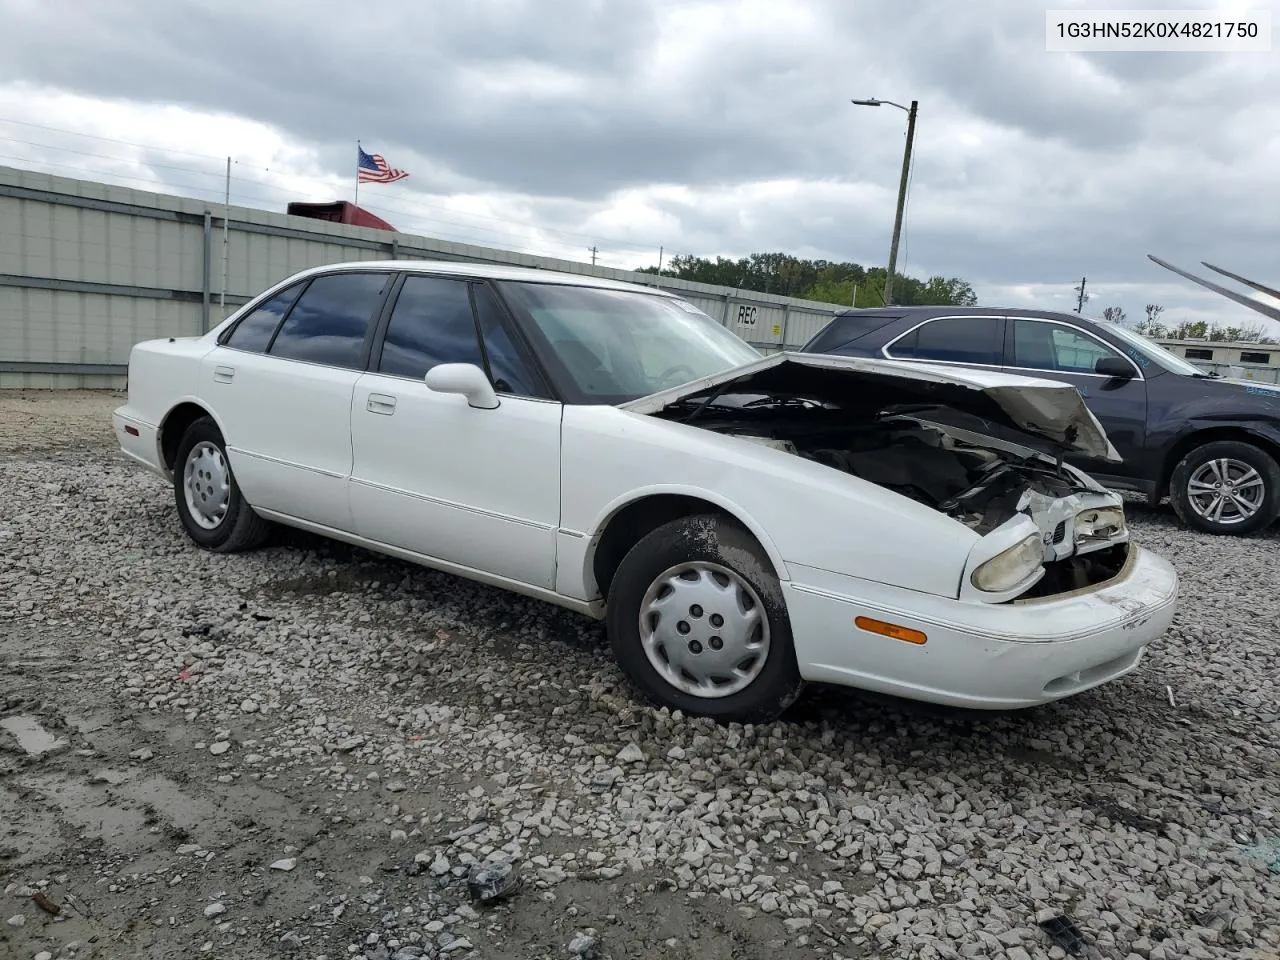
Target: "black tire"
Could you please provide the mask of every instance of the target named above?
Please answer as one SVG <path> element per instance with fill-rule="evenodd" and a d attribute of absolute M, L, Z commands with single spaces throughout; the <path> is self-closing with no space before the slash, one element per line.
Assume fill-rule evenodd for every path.
<path fill-rule="evenodd" d="M 258 515 L 243 497 L 232 473 L 221 433 L 211 417 L 201 417 L 188 427 L 179 444 L 173 467 L 173 484 L 178 515 L 187 534 L 198 545 L 213 552 L 230 553 L 253 549 L 266 541 L 272 530 L 272 524 Z M 206 527 L 197 522 L 187 502 L 185 477 L 187 462 L 192 450 L 201 444 L 212 444 L 219 451 L 225 466 L 229 489 L 226 509 L 216 526 Z"/>
<path fill-rule="evenodd" d="M 796 700 L 803 686 L 795 655 L 790 623 L 779 582 L 764 551 L 751 535 L 730 520 L 714 515 L 701 515 L 670 521 L 639 540 L 622 559 L 609 588 L 606 620 L 607 630 L 615 658 L 632 684 L 652 703 L 689 714 L 710 717 L 722 722 L 760 723 L 776 719 Z M 659 672 L 646 653 L 641 635 L 641 607 L 647 592 L 664 573 L 685 563 L 714 564 L 704 577 L 721 578 L 726 570 L 738 578 L 736 598 L 750 597 L 741 587 L 744 583 L 758 599 L 768 628 L 768 645 L 758 672 L 744 689 L 714 697 L 695 694 L 679 688 Z M 715 636 L 716 614 L 696 604 L 696 616 L 691 613 L 691 650 L 697 645 L 697 656 L 709 651 L 714 642 L 731 643 Z M 754 640 L 761 641 L 764 635 L 757 627 Z M 661 662 L 671 665 L 671 660 L 659 654 Z"/>
<path fill-rule="evenodd" d="M 1193 449 L 1175 466 L 1170 481 L 1170 498 L 1173 508 L 1184 524 L 1203 532 L 1225 535 L 1247 535 L 1266 529 L 1280 514 L 1280 467 L 1267 452 L 1249 443 L 1238 441 L 1213 441 Z M 1252 517 L 1241 518 L 1241 510 L 1230 508 L 1221 522 L 1196 512 L 1189 485 L 1200 470 L 1212 462 L 1224 460 L 1245 465 L 1256 472 L 1262 483 L 1261 501 Z"/>

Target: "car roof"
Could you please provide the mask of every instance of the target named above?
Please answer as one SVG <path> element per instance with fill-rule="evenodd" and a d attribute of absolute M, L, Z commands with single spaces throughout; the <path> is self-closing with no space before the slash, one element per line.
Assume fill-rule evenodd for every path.
<path fill-rule="evenodd" d="M 419 260 L 371 260 L 333 263 L 298 272 L 294 279 L 320 273 L 359 270 L 393 270 L 411 273 L 449 274 L 497 280 L 550 283 L 674 296 L 670 293 L 643 284 L 620 281 L 595 276 L 535 268 L 469 261 Z"/>
<path fill-rule="evenodd" d="M 863 317 L 888 317 L 926 319 L 931 317 L 972 316 L 999 316 L 1045 318 L 1095 325 L 1099 322 L 1095 319 L 1063 311 L 1029 308 L 1010 308 L 995 306 L 975 306 L 971 307 L 942 305 L 908 306 L 892 306 L 861 308 L 845 308 L 835 315 L 835 319 Z"/>

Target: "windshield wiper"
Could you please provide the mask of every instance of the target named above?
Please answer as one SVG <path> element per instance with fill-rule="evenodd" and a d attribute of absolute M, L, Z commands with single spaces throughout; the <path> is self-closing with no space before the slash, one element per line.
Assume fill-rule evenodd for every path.
<path fill-rule="evenodd" d="M 690 423 L 701 414 L 732 385 L 732 381 L 728 381 L 715 388 L 700 405 L 695 408 L 682 422 L 686 423 Z"/>

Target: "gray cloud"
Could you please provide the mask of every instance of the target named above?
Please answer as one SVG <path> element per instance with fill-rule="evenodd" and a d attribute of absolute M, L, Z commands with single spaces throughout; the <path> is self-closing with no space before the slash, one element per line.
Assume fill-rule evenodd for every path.
<path fill-rule="evenodd" d="M 80 3 L 69 0 L 0 0 L 8 44 L 0 84 L 22 82 L 95 96 L 229 113 L 268 124 L 315 152 L 324 167 L 346 178 L 355 136 L 416 175 L 406 184 L 428 205 L 458 190 L 520 196 L 511 205 L 563 238 L 606 230 L 590 219 L 625 190 L 650 191 L 650 227 L 615 218 L 602 242 L 615 237 L 614 261 L 647 262 L 630 244 L 656 242 L 681 252 L 735 255 L 774 249 L 883 264 L 905 128 L 900 111 L 854 108 L 848 98 L 871 96 L 922 103 L 906 236 L 907 270 L 960 275 L 991 288 L 1073 282 L 1083 273 L 1103 284 L 1166 284 L 1171 277 L 1144 259 L 1147 251 L 1192 265 L 1204 258 L 1273 282 L 1276 227 L 1266 211 L 1280 189 L 1280 157 L 1273 137 L 1280 111 L 1268 91 L 1280 89 L 1280 65 L 1269 54 L 1047 54 L 1043 9 L 1018 0 L 809 2 L 692 4 L 673 0 L 473 0 L 463 5 L 386 1 L 374 14 L 338 0 Z M 1119 7 L 1203 8 L 1203 1 L 1126 2 Z M 790 193 L 751 188 L 760 181 L 793 181 Z M 688 187 L 683 197 L 653 193 L 658 184 Z"/>

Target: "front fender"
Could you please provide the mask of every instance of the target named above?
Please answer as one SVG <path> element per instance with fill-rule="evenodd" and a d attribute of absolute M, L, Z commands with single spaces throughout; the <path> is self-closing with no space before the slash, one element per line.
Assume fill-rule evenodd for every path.
<path fill-rule="evenodd" d="M 566 541 L 578 536 L 580 547 L 564 542 L 563 561 L 573 564 L 574 578 L 591 583 L 586 537 L 597 537 L 609 518 L 626 504 L 651 493 L 674 493 L 702 498 L 734 515 L 756 536 L 783 577 L 793 563 L 942 596 L 956 597 L 967 556 L 979 536 L 958 522 L 916 502 L 861 479 L 786 452 L 686 425 L 611 407 L 568 406 L 563 420 L 561 529 Z"/>

